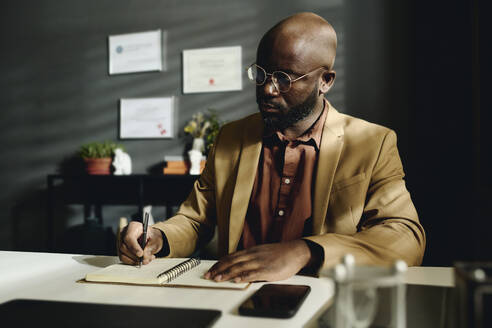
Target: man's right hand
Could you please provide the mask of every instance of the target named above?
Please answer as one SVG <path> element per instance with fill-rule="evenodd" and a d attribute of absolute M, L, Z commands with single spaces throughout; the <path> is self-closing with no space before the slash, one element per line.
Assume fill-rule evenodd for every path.
<path fill-rule="evenodd" d="M 139 258 L 143 256 L 143 264 L 147 264 L 155 259 L 155 254 L 161 250 L 163 246 L 163 240 L 161 231 L 156 228 L 149 227 L 147 231 L 147 239 L 144 251 L 140 246 L 139 241 L 143 234 L 143 225 L 139 222 L 132 221 L 121 231 L 119 245 L 119 257 L 122 262 L 128 264 L 135 265 L 139 263 Z"/>

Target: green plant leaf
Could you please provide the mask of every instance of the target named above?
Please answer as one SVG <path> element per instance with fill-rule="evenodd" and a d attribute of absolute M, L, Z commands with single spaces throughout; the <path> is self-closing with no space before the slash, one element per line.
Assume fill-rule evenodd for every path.
<path fill-rule="evenodd" d="M 82 158 L 103 158 L 112 157 L 116 148 L 120 148 L 123 150 L 125 150 L 123 146 L 109 141 L 102 142 L 93 142 L 82 145 L 79 150 L 79 153 Z"/>

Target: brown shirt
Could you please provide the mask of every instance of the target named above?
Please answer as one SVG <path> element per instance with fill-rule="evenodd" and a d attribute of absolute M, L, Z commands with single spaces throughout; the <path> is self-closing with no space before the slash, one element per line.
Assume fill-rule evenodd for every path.
<path fill-rule="evenodd" d="M 243 230 L 242 237 L 239 247 L 244 249 L 261 244 L 294 240 L 309 234 L 311 230 L 313 179 L 316 169 L 317 162 L 323 127 L 327 113 L 326 104 L 320 116 L 310 129 L 301 136 L 294 140 L 289 140 L 280 132 L 266 131 L 263 140 L 262 150 Z"/>

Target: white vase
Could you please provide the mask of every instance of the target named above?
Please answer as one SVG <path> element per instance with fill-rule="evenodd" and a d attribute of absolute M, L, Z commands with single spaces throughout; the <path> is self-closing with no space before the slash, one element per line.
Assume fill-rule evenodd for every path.
<path fill-rule="evenodd" d="M 190 172 L 188 172 L 192 175 L 200 175 L 201 172 L 200 167 L 201 162 L 202 158 L 202 153 L 201 151 L 192 149 L 188 153 L 189 158 L 191 166 L 190 168 Z"/>
<path fill-rule="evenodd" d="M 192 150 L 196 150 L 201 152 L 202 154 L 205 150 L 205 142 L 203 138 L 195 138 L 193 139 Z"/>

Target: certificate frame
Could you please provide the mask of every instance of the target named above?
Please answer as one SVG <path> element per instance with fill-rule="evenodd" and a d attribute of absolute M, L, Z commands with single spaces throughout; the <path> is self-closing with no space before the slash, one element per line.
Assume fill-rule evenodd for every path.
<path fill-rule="evenodd" d="M 160 29 L 148 31 L 114 35 L 108 36 L 108 51 L 109 61 L 108 69 L 109 75 L 125 74 L 142 72 L 163 71 L 167 71 L 167 32 Z"/>
<path fill-rule="evenodd" d="M 242 90 L 242 46 L 229 46 L 227 47 L 220 47 L 193 49 L 183 50 L 182 54 L 183 70 L 183 94 L 217 92 L 236 91 Z"/>
<path fill-rule="evenodd" d="M 143 98 L 124 98 L 120 99 L 119 114 L 119 139 L 131 139 L 135 140 L 152 139 L 171 139 L 175 137 L 176 131 L 176 111 L 177 99 L 173 96 L 165 97 Z"/>

